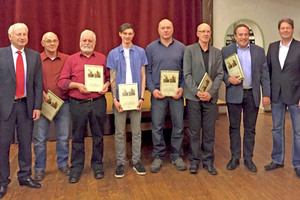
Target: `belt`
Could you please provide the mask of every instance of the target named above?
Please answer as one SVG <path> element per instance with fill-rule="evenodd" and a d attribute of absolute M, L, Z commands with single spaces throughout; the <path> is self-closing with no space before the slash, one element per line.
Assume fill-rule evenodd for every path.
<path fill-rule="evenodd" d="M 243 89 L 243 92 L 251 92 L 252 90 L 252 88 L 248 89 Z"/>
<path fill-rule="evenodd" d="M 71 99 L 81 104 L 84 103 L 92 102 L 97 100 L 102 96 L 95 98 L 82 99 L 78 99 L 71 97 Z"/>
<path fill-rule="evenodd" d="M 22 98 L 14 99 L 14 103 L 26 102 L 26 97 Z"/>

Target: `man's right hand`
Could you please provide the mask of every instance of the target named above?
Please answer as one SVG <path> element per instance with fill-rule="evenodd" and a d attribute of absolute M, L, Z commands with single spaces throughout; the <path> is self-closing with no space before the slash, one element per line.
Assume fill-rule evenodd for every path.
<path fill-rule="evenodd" d="M 164 97 L 158 89 L 155 89 L 152 93 L 155 98 L 158 99 L 163 99 L 165 96 Z"/>
<path fill-rule="evenodd" d="M 118 99 L 113 99 L 113 103 L 118 112 L 123 112 L 122 106 L 121 105 L 119 101 L 116 100 Z"/>
<path fill-rule="evenodd" d="M 85 85 L 81 83 L 77 83 L 77 88 L 81 93 L 85 94 L 89 94 L 92 93 L 88 91 Z"/>
<path fill-rule="evenodd" d="M 228 81 L 233 85 L 237 85 L 241 83 L 241 80 L 237 78 L 239 78 L 239 77 L 237 74 L 236 76 L 232 76 L 228 78 Z"/>

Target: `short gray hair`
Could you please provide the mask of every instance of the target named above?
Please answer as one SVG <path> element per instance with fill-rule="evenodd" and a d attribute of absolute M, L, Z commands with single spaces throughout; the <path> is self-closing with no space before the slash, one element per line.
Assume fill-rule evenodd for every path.
<path fill-rule="evenodd" d="M 93 33 L 94 37 L 94 41 L 96 42 L 96 34 L 92 31 L 87 29 L 83 31 L 80 36 L 80 41 L 82 38 L 83 34 L 89 32 Z"/>
<path fill-rule="evenodd" d="M 26 29 L 26 30 L 28 34 L 28 28 L 26 24 L 22 23 L 16 23 L 12 25 L 11 25 L 8 30 L 8 34 L 11 35 L 14 29 L 20 27 L 22 27 Z"/>

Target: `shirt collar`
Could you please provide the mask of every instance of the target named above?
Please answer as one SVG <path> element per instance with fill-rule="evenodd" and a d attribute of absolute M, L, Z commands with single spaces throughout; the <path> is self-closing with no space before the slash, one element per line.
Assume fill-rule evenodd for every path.
<path fill-rule="evenodd" d="M 11 46 L 12 52 L 15 53 L 18 51 L 21 51 L 22 54 L 24 52 L 24 48 L 20 50 L 17 49 L 17 48 L 12 45 Z"/>
<path fill-rule="evenodd" d="M 241 50 L 249 50 L 250 49 L 250 45 L 249 42 L 245 49 L 241 49 L 238 45 L 236 42 L 236 44 L 237 48 Z"/>
<path fill-rule="evenodd" d="M 172 41 L 169 46 L 173 44 L 175 41 L 174 37 L 173 39 L 172 37 Z M 163 45 L 160 40 L 160 37 L 158 40 L 158 43 Z"/>
<path fill-rule="evenodd" d="M 289 44 L 285 46 L 283 45 L 282 44 L 282 40 L 280 41 L 280 45 L 278 46 L 283 47 L 288 47 L 289 49 L 291 42 L 294 40 L 292 39 L 289 43 Z"/>
<path fill-rule="evenodd" d="M 44 50 L 41 54 L 41 60 L 43 61 L 49 58 L 50 59 L 51 59 L 45 52 Z M 57 56 L 53 59 L 55 60 L 56 59 L 61 59 L 61 56 L 59 52 L 57 52 Z"/>
<path fill-rule="evenodd" d="M 94 50 L 91 55 L 90 58 L 91 56 L 96 57 L 95 52 Z M 87 58 L 84 54 L 82 54 L 81 50 L 79 56 L 83 56 Z"/>
<path fill-rule="evenodd" d="M 124 47 L 123 49 L 122 43 L 118 48 L 119 52 L 122 53 L 124 52 Z M 134 51 L 134 46 L 135 46 L 133 43 L 129 49 L 133 51 Z"/>

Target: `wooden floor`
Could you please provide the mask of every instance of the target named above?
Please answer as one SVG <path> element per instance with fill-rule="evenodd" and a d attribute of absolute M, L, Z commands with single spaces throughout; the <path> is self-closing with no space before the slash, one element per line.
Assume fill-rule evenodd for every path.
<path fill-rule="evenodd" d="M 10 199 L 15 200 L 89 200 L 107 199 L 112 200 L 116 199 L 133 200 L 177 200 L 208 199 L 219 200 L 252 199 L 256 200 L 265 199 L 282 199 L 286 200 L 299 199 L 300 193 L 300 179 L 296 177 L 291 162 L 291 148 L 292 144 L 291 129 L 291 123 L 289 117 L 286 122 L 286 152 L 285 167 L 271 172 L 267 172 L 263 169 L 264 165 L 271 161 L 270 156 L 272 145 L 271 128 L 272 124 L 271 113 L 259 114 L 257 125 L 257 132 L 254 156 L 254 161 L 258 168 L 258 173 L 250 173 L 245 167 L 242 160 L 241 164 L 235 171 L 230 171 L 226 170 L 226 165 L 230 158 L 228 128 L 228 120 L 226 115 L 220 115 L 216 125 L 215 158 L 215 166 L 219 174 L 216 176 L 211 176 L 201 167 L 197 175 L 192 175 L 188 171 L 178 172 L 170 162 L 169 156 L 165 161 L 162 169 L 159 173 L 155 174 L 150 173 L 149 168 L 152 161 L 151 154 L 152 149 L 150 132 L 143 133 L 142 160 L 147 170 L 147 175 L 143 176 L 137 175 L 128 161 L 126 167 L 125 177 L 121 179 L 115 179 L 114 174 L 116 163 L 113 136 L 104 136 L 105 149 L 104 162 L 105 177 L 100 180 L 94 179 L 92 171 L 90 167 L 91 145 L 91 138 L 86 138 L 86 165 L 82 174 L 79 182 L 75 184 L 70 184 L 65 176 L 57 170 L 55 151 L 55 142 L 48 142 L 48 153 L 46 174 L 46 178 L 41 183 L 43 189 L 31 189 L 19 186 L 16 175 L 18 170 L 17 161 L 17 144 L 12 145 L 11 152 L 11 182 L 4 200 Z M 188 137 L 185 136 L 183 147 L 185 155 L 184 160 L 190 166 L 187 160 L 187 145 Z M 127 161 L 130 160 L 131 152 L 131 147 L 130 142 L 127 142 Z"/>

